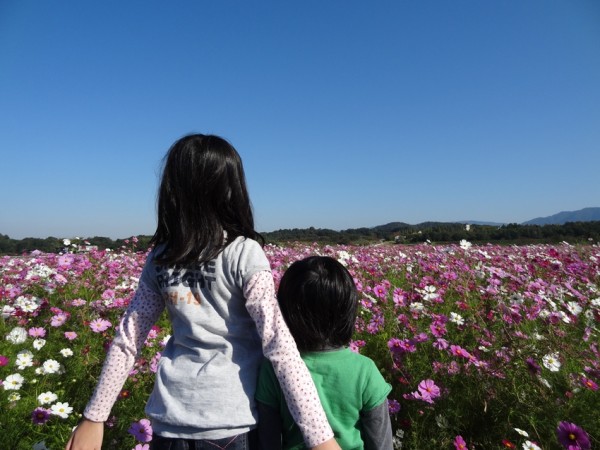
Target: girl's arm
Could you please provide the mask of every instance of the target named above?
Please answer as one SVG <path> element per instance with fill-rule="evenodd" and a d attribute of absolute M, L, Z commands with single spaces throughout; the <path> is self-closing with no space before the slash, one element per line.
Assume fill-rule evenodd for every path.
<path fill-rule="evenodd" d="M 307 446 L 321 450 L 340 449 L 333 437 L 333 433 L 322 407 L 315 387 L 309 372 L 301 358 L 294 341 L 281 314 L 276 298 L 273 277 L 270 271 L 263 270 L 254 274 L 244 287 L 244 295 L 246 299 L 246 307 L 250 315 L 256 324 L 262 343 L 264 355 L 270 360 L 287 402 L 291 414 L 302 433 Z"/>
<path fill-rule="evenodd" d="M 98 384 L 92 397 L 85 409 L 83 414 L 85 418 L 82 422 L 74 431 L 66 446 L 66 450 L 93 450 L 101 448 L 103 433 L 103 423 L 107 420 L 113 405 L 129 374 L 134 365 L 138 352 L 142 348 L 151 328 L 158 319 L 165 306 L 163 299 L 159 294 L 151 290 L 144 282 L 141 282 L 127 310 L 121 319 L 117 332 L 104 363 Z"/>
<path fill-rule="evenodd" d="M 361 436 L 365 445 L 365 450 L 393 450 L 391 423 L 390 420 L 387 400 L 380 405 L 366 412 L 361 412 L 360 420 L 361 426 Z"/>

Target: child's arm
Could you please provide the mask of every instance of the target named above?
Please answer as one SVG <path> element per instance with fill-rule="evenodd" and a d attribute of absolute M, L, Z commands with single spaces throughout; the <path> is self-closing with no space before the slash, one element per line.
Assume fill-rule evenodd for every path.
<path fill-rule="evenodd" d="M 264 355 L 271 361 L 285 397 L 291 414 L 303 434 L 305 442 L 308 447 L 326 450 L 340 449 L 333 437 L 333 433 L 322 407 L 315 387 L 309 372 L 301 358 L 294 341 L 281 314 L 276 298 L 274 284 L 271 271 L 262 270 L 254 274 L 244 287 L 244 295 L 246 299 L 246 308 L 256 324 L 258 332 L 262 340 Z"/>
<path fill-rule="evenodd" d="M 83 414 L 85 418 L 82 422 L 74 431 L 66 446 L 66 450 L 84 450 L 101 449 L 104 422 L 107 420 L 113 405 L 135 362 L 139 348 L 141 349 L 150 330 L 164 309 L 165 305 L 161 296 L 146 286 L 143 281 L 139 286 L 127 310 L 121 319 L 118 330 L 105 360 L 98 384 L 92 397 L 85 409 Z"/>
<path fill-rule="evenodd" d="M 360 418 L 361 428 L 361 436 L 363 440 L 365 450 L 393 450 L 391 425 L 387 400 L 380 405 L 366 412 L 361 412 Z"/>
<path fill-rule="evenodd" d="M 282 432 L 281 417 L 279 413 L 276 409 L 257 400 L 257 405 L 259 418 L 258 425 L 259 450 L 274 450 L 281 449 L 282 443 Z"/>

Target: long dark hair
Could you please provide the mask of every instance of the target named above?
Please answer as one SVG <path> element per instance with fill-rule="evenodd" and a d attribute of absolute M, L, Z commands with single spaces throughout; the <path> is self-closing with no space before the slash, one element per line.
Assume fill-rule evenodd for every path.
<path fill-rule="evenodd" d="M 293 263 L 286 271 L 281 280 L 278 291 L 278 300 L 282 314 L 300 351 L 317 351 L 332 347 L 338 347 L 348 345 L 353 335 L 358 305 L 358 293 L 352 277 L 346 268 L 333 258 L 322 256 L 312 256 Z"/>
<path fill-rule="evenodd" d="M 183 265 L 195 262 L 207 261 L 216 257 L 225 246 L 239 236 L 243 236 L 258 240 L 264 245 L 262 237 L 254 229 L 254 220 L 241 159 L 234 147 L 224 139 L 215 135 L 192 134 L 182 137 L 173 144 L 164 158 L 161 184 L 159 189 L 157 211 L 158 215 L 157 228 L 150 243 L 156 246 L 163 245 L 161 252 L 155 258 L 155 262 L 166 265 Z"/>

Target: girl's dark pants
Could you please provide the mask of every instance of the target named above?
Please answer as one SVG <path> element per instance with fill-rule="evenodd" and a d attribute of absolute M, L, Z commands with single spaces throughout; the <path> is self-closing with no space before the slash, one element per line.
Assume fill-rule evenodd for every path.
<path fill-rule="evenodd" d="M 258 446 L 256 429 L 250 432 L 227 438 L 212 440 L 192 440 L 172 438 L 166 438 L 154 435 L 150 444 L 150 450 L 220 450 L 256 450 Z"/>

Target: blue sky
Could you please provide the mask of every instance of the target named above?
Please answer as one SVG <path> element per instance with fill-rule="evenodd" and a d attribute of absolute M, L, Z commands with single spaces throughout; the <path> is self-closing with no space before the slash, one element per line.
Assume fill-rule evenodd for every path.
<path fill-rule="evenodd" d="M 0 233 L 18 239 L 26 237 L 121 237 L 154 233 L 156 192 L 162 156 L 176 139 L 189 132 L 216 133 L 231 141 L 243 158 L 258 231 L 309 227 L 339 229 L 374 226 L 394 221 L 408 222 L 478 220 L 517 223 L 567 210 L 600 205 L 600 2 L 595 0 L 401 1 L 314 0 L 292 1 L 66 1 L 0 0 Z"/>

